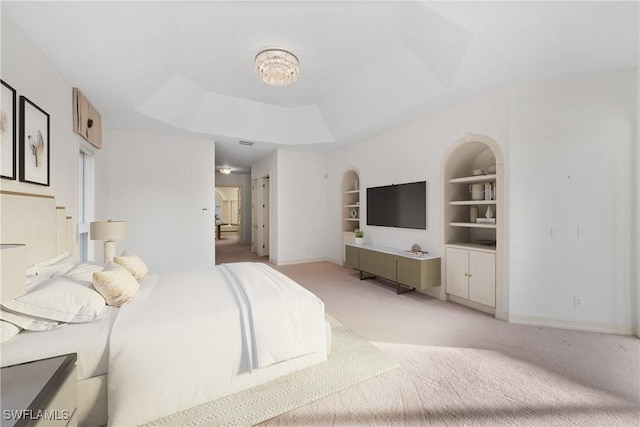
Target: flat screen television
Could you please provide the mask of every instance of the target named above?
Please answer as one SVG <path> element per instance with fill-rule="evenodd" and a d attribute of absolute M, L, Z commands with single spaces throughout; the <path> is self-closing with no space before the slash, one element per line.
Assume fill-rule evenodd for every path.
<path fill-rule="evenodd" d="M 426 181 L 367 188 L 367 225 L 417 229 L 426 229 Z"/>

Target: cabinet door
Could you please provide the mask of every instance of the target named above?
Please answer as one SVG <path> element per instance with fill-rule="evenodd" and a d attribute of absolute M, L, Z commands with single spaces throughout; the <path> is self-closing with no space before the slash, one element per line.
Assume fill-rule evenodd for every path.
<path fill-rule="evenodd" d="M 446 248 L 446 293 L 463 298 L 469 298 L 468 273 L 468 251 L 466 250 L 455 248 Z"/>
<path fill-rule="evenodd" d="M 405 257 L 397 257 L 397 276 L 396 280 L 398 283 L 420 289 L 422 288 L 422 268 L 419 260 L 409 259 Z"/>
<path fill-rule="evenodd" d="M 356 248 L 352 246 L 345 246 L 345 263 L 346 265 L 356 269 L 360 268 L 359 267 L 359 250 Z"/>
<path fill-rule="evenodd" d="M 488 306 L 495 307 L 495 284 L 496 280 L 495 269 L 495 254 L 483 252 L 469 251 L 469 299 Z"/>
<path fill-rule="evenodd" d="M 359 256 L 359 270 L 390 280 L 395 281 L 396 279 L 396 267 L 395 256 L 386 253 L 362 249 L 361 248 Z"/>

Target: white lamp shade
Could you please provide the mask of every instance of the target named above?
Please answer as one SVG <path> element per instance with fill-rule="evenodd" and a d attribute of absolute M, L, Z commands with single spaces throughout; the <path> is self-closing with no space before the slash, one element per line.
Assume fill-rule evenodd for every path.
<path fill-rule="evenodd" d="M 127 235 L 127 221 L 106 221 L 90 222 L 90 240 L 98 240 L 111 241 L 125 238 Z"/>
<path fill-rule="evenodd" d="M 0 249 L 0 300 L 4 302 L 20 296 L 25 293 L 26 279 L 26 270 L 25 245 L 19 244 L 1 244 Z"/>

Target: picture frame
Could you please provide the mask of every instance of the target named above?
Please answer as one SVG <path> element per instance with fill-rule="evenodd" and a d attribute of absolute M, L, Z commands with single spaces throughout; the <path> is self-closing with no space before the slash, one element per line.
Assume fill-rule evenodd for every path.
<path fill-rule="evenodd" d="M 17 158 L 17 131 L 16 90 L 4 81 L 0 79 L 1 85 L 1 92 L 0 97 L 1 101 L 0 114 L 0 177 L 4 179 L 16 180 Z"/>
<path fill-rule="evenodd" d="M 19 175 L 20 181 L 39 185 L 50 186 L 50 118 L 49 114 L 25 97 L 20 95 L 20 147 L 19 151 L 21 168 Z"/>

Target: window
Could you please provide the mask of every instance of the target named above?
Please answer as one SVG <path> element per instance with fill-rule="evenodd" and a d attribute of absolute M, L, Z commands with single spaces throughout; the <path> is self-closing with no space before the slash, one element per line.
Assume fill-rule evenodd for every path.
<path fill-rule="evenodd" d="M 90 223 L 93 219 L 94 193 L 94 160 L 91 154 L 81 149 L 79 153 L 79 177 L 78 181 L 79 185 L 78 212 L 78 256 L 80 261 L 86 261 L 93 258 L 93 247 L 89 243 L 89 233 Z"/>

